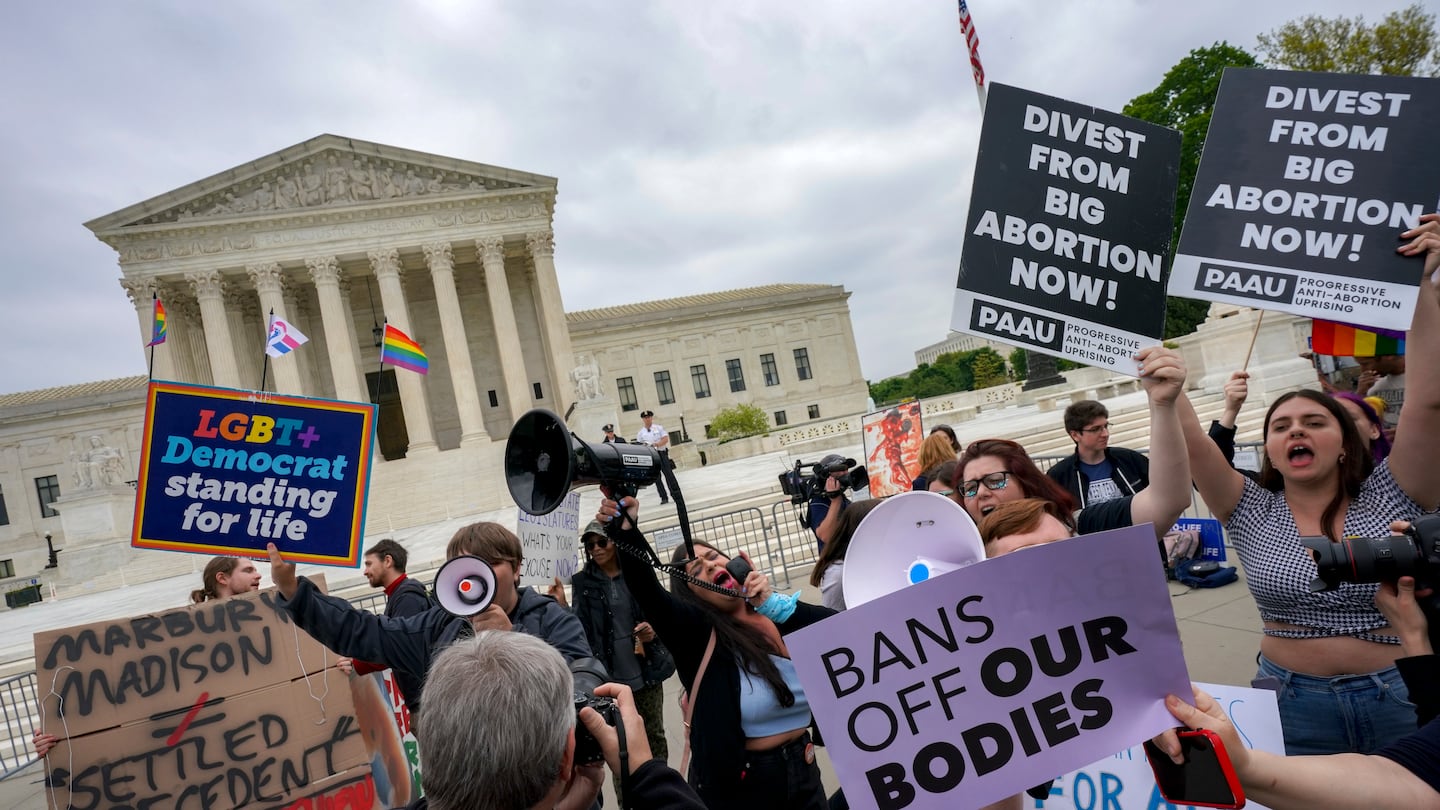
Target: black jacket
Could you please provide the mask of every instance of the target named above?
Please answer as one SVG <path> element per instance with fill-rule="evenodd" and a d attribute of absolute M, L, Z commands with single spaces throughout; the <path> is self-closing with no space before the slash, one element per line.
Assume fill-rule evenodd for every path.
<path fill-rule="evenodd" d="M 1148 458 L 1142 454 L 1125 448 L 1114 447 L 1106 450 L 1105 455 L 1113 467 L 1112 479 L 1124 496 L 1134 495 L 1148 486 Z M 1070 492 L 1080 509 L 1086 507 L 1089 482 L 1088 478 L 1079 467 L 1078 453 L 1073 453 L 1058 462 L 1047 471 L 1048 476 Z"/>
<path fill-rule="evenodd" d="M 593 654 L 601 661 L 612 675 L 615 670 L 614 661 L 615 640 L 613 610 L 610 603 L 608 582 L 610 578 L 594 561 L 590 561 L 572 576 L 571 585 L 574 596 L 573 612 L 580 621 Z M 641 673 L 646 685 L 661 682 L 672 674 L 674 667 L 666 667 L 670 672 L 655 669 L 657 665 L 669 662 L 670 656 L 660 649 L 663 645 L 657 635 L 656 639 L 645 644 L 646 655 L 640 659 Z M 632 595 L 630 599 L 632 617 L 637 624 L 646 620 L 644 611 Z"/>
<path fill-rule="evenodd" d="M 738 788 L 745 756 L 740 714 L 741 679 L 735 655 L 719 636 L 705 673 L 693 710 L 690 740 L 692 754 L 689 781 L 698 790 L 724 795 Z M 661 585 L 653 568 L 630 553 L 618 555 L 627 585 L 658 634 L 673 654 L 683 686 L 693 692 L 695 676 L 709 641 L 712 625 L 708 612 L 676 599 Z M 782 636 L 835 614 L 830 608 L 799 602 L 791 618 L 778 626 Z M 634 547 L 646 547 L 649 543 L 637 529 L 622 530 L 616 540 Z"/>
<path fill-rule="evenodd" d="M 705 805 L 677 772 L 658 759 L 652 759 L 642 764 L 631 773 L 626 796 L 628 805 L 643 810 L 705 810 Z M 422 796 L 407 806 L 407 810 L 428 810 L 428 800 Z"/>
<path fill-rule="evenodd" d="M 435 604 L 421 582 L 406 576 L 388 597 L 384 613 L 386 617 L 396 618 L 417 615 L 431 609 Z M 422 680 L 407 672 L 395 671 L 394 676 L 396 684 L 405 698 L 408 706 L 411 696 L 418 700 L 421 692 Z"/>
<path fill-rule="evenodd" d="M 422 683 L 435 656 L 457 638 L 473 633 L 468 619 L 454 616 L 438 605 L 417 615 L 399 618 L 380 616 L 354 607 L 346 600 L 321 593 L 306 577 L 300 577 L 297 590 L 291 599 L 280 598 L 278 604 L 290 612 L 299 626 L 323 645 L 341 655 L 387 666 Z M 518 589 L 519 599 L 510 617 L 515 631 L 542 638 L 556 648 L 570 661 L 592 655 L 579 621 L 551 598 L 526 587 Z M 419 713 L 421 695 L 402 693 L 413 715 Z"/>

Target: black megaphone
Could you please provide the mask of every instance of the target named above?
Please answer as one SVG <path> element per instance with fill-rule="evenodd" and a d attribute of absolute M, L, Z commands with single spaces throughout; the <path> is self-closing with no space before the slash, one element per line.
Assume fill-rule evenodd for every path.
<path fill-rule="evenodd" d="M 496 579 L 492 567 L 482 559 L 467 554 L 449 560 L 437 571 L 434 588 L 439 603 L 451 614 L 460 617 L 468 617 L 484 611 L 492 602 L 496 592 Z"/>
<path fill-rule="evenodd" d="M 656 450 L 648 445 L 623 443 L 589 443 L 573 435 L 559 416 L 546 409 L 533 409 L 522 416 L 514 425 L 507 440 L 504 461 L 505 478 L 512 498 L 519 508 L 531 515 L 545 515 L 558 508 L 573 488 L 595 484 L 606 486 L 613 497 L 634 496 L 639 488 L 655 483 L 661 475 L 661 458 Z"/>

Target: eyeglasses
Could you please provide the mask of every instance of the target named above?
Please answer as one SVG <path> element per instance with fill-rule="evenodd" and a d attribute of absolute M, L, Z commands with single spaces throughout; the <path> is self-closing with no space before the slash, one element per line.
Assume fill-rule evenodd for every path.
<path fill-rule="evenodd" d="M 587 538 L 583 541 L 583 545 L 586 550 L 594 548 L 607 548 L 611 539 L 607 536 L 598 536 L 600 537 Z"/>
<path fill-rule="evenodd" d="M 962 483 L 960 491 L 964 498 L 973 498 L 977 496 L 982 483 L 986 489 L 993 491 L 1002 490 L 1006 488 L 1011 473 L 1003 471 L 988 474 L 978 479 L 969 480 Z"/>
<path fill-rule="evenodd" d="M 1108 423 L 1084 428 L 1079 432 L 1090 434 L 1109 433 L 1110 427 Z"/>

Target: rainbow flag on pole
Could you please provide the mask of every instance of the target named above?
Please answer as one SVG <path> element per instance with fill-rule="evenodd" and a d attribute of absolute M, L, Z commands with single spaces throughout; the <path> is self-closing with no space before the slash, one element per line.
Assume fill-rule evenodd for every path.
<path fill-rule="evenodd" d="M 1347 324 L 1315 319 L 1312 326 L 1311 350 L 1319 355 L 1363 357 L 1405 354 L 1406 332 L 1376 328 L 1368 329 Z"/>
<path fill-rule="evenodd" d="M 428 374 L 428 358 L 418 344 L 402 331 L 387 323 L 385 327 L 380 361 L 421 374 Z"/>
<path fill-rule="evenodd" d="M 152 347 L 165 342 L 168 335 L 167 317 L 164 305 L 158 298 L 153 298 L 152 340 L 145 346 Z"/>

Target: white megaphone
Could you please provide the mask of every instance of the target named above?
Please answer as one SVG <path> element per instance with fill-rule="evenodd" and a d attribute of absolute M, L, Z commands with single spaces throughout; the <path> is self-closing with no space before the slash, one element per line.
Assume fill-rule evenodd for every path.
<path fill-rule="evenodd" d="M 900 589 L 959 569 L 984 559 L 984 548 L 974 521 L 961 506 L 949 498 L 935 493 L 916 491 L 893 496 L 872 510 L 857 527 L 847 550 L 842 575 L 842 587 L 846 605 L 852 608 Z"/>
<path fill-rule="evenodd" d="M 495 595 L 496 581 L 494 572 L 490 565 L 480 558 L 463 554 L 448 561 L 437 572 L 434 587 L 440 605 L 453 615 L 460 617 L 468 617 L 484 611 L 491 603 Z"/>

